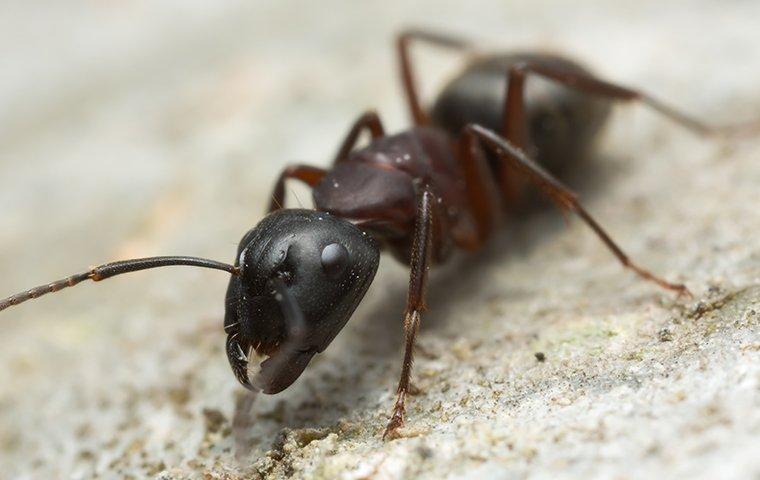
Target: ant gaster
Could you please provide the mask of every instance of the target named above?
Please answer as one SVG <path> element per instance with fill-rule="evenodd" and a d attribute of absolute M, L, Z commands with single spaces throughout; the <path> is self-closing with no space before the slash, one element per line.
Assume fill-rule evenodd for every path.
<path fill-rule="evenodd" d="M 344 140 L 329 171 L 305 164 L 286 167 L 275 184 L 268 215 L 241 239 L 234 266 L 195 257 L 156 257 L 115 262 L 0 300 L 0 310 L 86 280 L 98 281 L 125 273 L 172 265 L 186 265 L 224 270 L 232 275 L 226 296 L 224 329 L 227 334 L 226 352 L 234 374 L 244 387 L 272 394 L 284 390 L 298 378 L 315 354 L 323 351 L 345 325 L 367 290 L 377 270 L 381 245 L 410 267 L 410 278 L 404 318 L 405 349 L 395 405 L 384 436 L 396 436 L 404 421 L 406 395 L 409 390 L 414 347 L 424 302 L 429 265 L 446 261 L 454 249 L 477 251 L 505 219 L 505 212 L 521 205 L 528 183 L 535 185 L 563 211 L 577 214 L 627 269 L 665 289 L 688 295 L 685 285 L 669 282 L 633 262 L 554 174 L 572 167 L 589 149 L 607 117 L 611 101 L 638 101 L 697 134 L 737 133 L 740 127 L 712 128 L 638 91 L 601 80 L 573 61 L 553 55 L 526 53 L 476 55 L 439 95 L 429 111 L 421 107 L 409 52 L 412 42 L 421 41 L 446 48 L 474 52 L 466 41 L 447 36 L 415 30 L 402 33 L 396 40 L 403 85 L 414 126 L 398 134 L 386 135 L 378 114 L 369 111 L 358 118 Z M 285 180 L 297 179 L 312 187 L 315 210 L 285 209 Z M 367 147 L 355 148 L 363 131 L 369 131 L 372 139 Z"/>

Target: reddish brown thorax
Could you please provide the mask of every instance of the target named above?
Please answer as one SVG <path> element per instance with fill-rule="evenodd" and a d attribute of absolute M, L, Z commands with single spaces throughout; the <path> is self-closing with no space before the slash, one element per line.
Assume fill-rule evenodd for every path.
<path fill-rule="evenodd" d="M 377 236 L 394 251 L 397 257 L 408 263 L 410 247 L 416 219 L 418 199 L 421 185 L 427 185 L 436 196 L 434 205 L 436 216 L 433 255 L 434 261 L 444 261 L 451 248 L 451 236 L 465 224 L 469 227 L 468 204 L 464 175 L 452 151 L 450 137 L 440 130 L 426 127 L 416 127 L 395 135 L 384 136 L 372 141 L 367 147 L 352 151 L 348 157 L 334 166 L 313 189 L 315 208 L 347 219 Z"/>

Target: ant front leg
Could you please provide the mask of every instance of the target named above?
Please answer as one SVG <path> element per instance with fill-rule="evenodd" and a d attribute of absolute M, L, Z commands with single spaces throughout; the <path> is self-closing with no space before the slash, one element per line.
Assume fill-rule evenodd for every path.
<path fill-rule="evenodd" d="M 616 101 L 638 101 L 674 122 L 699 135 L 710 135 L 757 134 L 760 130 L 760 120 L 742 124 L 718 126 L 709 125 L 698 119 L 664 103 L 641 91 L 605 81 L 586 74 L 568 71 L 560 68 L 526 62 L 522 62 L 511 67 L 508 73 L 507 89 L 505 98 L 503 134 L 509 142 L 521 149 L 526 150 L 528 140 L 527 135 L 527 120 L 524 103 L 525 99 L 524 91 L 526 75 L 531 74 L 536 75 L 584 93 Z"/>
<path fill-rule="evenodd" d="M 423 126 L 429 123 L 428 115 L 421 106 L 409 51 L 412 41 L 422 41 L 436 46 L 451 49 L 462 50 L 471 49 L 469 42 L 452 36 L 444 35 L 423 30 L 408 30 L 401 33 L 397 38 L 396 44 L 400 67 L 403 86 L 411 116 L 415 126 Z"/>
<path fill-rule="evenodd" d="M 369 131 L 373 140 L 385 136 L 385 131 L 381 121 L 378 115 L 375 111 L 367 111 L 356 120 L 343 141 L 333 162 L 335 164 L 339 163 L 346 159 L 357 143 L 359 136 L 365 129 Z"/>
<path fill-rule="evenodd" d="M 586 210 L 579 201 L 576 194 L 530 158 L 521 150 L 517 148 L 496 133 L 479 125 L 471 124 L 464 128 L 477 137 L 479 141 L 491 151 L 499 156 L 505 167 L 526 175 L 527 179 L 553 200 L 562 211 L 571 211 L 577 214 L 594 232 L 599 238 L 624 266 L 646 280 L 651 281 L 664 288 L 675 291 L 680 295 L 692 296 L 686 286 L 669 282 L 634 263 L 630 258 L 615 242 L 610 236 Z"/>
<path fill-rule="evenodd" d="M 313 188 L 324 176 L 327 172 L 323 169 L 313 166 L 297 164 L 287 166 L 280 175 L 276 183 L 272 193 L 270 203 L 268 209 L 268 213 L 284 208 L 285 203 L 285 181 L 288 179 L 296 179 L 301 181 Z"/>
<path fill-rule="evenodd" d="M 416 335 L 420 325 L 421 313 L 425 307 L 424 301 L 432 240 L 433 203 L 434 195 L 426 186 L 418 200 L 417 216 L 411 254 L 410 271 L 410 277 L 406 309 L 404 315 L 405 350 L 401 373 L 397 391 L 397 398 L 392 415 L 382 438 L 398 438 L 397 430 L 404 425 L 405 405 L 406 396 L 410 389 L 410 381 Z"/>

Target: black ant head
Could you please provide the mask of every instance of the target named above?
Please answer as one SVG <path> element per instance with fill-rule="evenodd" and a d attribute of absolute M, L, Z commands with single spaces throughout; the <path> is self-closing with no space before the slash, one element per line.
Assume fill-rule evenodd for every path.
<path fill-rule="evenodd" d="M 315 354 L 324 350 L 347 322 L 363 297 L 375 275 L 379 260 L 379 250 L 376 240 L 348 222 L 323 212 L 287 208 L 270 214 L 244 236 L 239 246 L 235 266 L 239 268 L 240 276 L 232 276 L 226 298 L 225 331 L 228 335 L 227 354 L 235 376 L 247 388 L 271 394 L 284 390 L 298 378 Z"/>

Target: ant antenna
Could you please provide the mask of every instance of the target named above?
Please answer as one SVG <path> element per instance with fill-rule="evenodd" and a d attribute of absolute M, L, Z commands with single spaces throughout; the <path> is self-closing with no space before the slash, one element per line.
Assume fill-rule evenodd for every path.
<path fill-rule="evenodd" d="M 72 275 L 66 278 L 43 285 L 15 294 L 0 301 L 0 311 L 46 294 L 58 291 L 65 288 L 74 286 L 85 280 L 99 281 L 122 274 L 148 269 L 169 266 L 182 265 L 200 267 L 226 271 L 232 275 L 237 276 L 241 274 L 239 267 L 203 258 L 183 256 L 159 256 L 153 257 L 133 259 L 108 263 L 93 268 L 89 271 Z"/>

